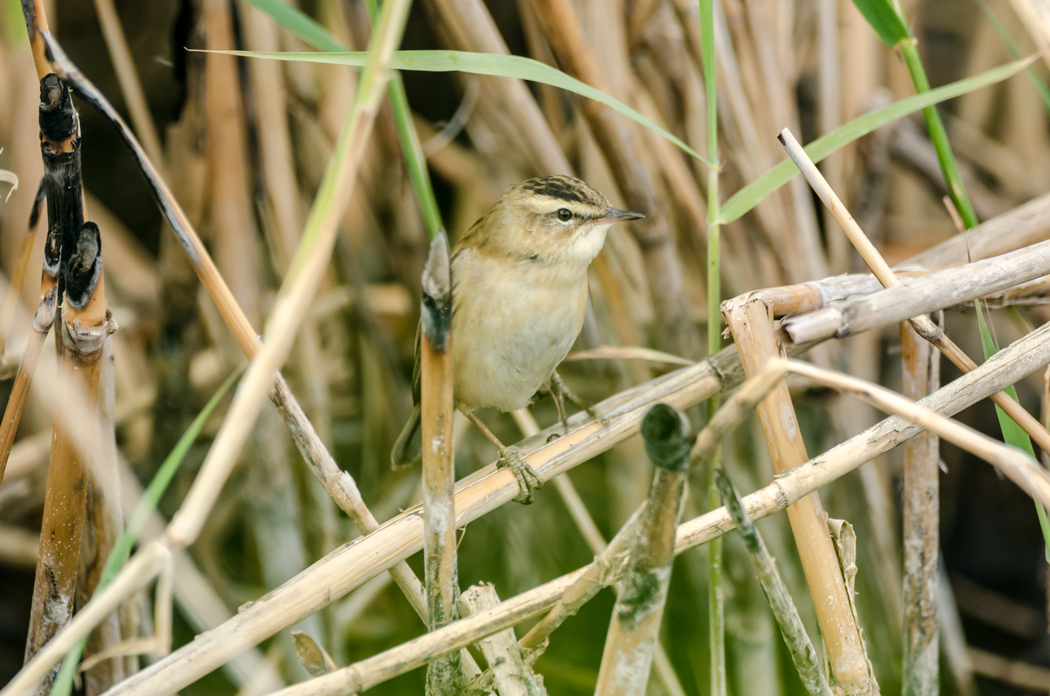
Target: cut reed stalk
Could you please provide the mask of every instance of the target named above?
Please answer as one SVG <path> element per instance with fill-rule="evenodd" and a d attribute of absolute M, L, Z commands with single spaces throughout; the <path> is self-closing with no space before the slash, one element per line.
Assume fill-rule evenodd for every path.
<path fill-rule="evenodd" d="M 647 454 L 656 468 L 642 514 L 632 538 L 628 565 L 606 640 L 596 688 L 596 696 L 641 696 L 645 694 L 671 576 L 676 521 L 684 489 L 689 456 L 689 423 L 682 414 L 666 404 L 658 403 L 648 410 L 641 427 Z"/>
<path fill-rule="evenodd" d="M 429 620 L 428 627 L 432 632 L 453 620 L 458 585 L 456 556 L 452 420 L 454 412 L 451 336 L 452 303 L 449 246 L 444 232 L 440 230 L 433 240 L 422 277 L 420 352 L 423 476 L 424 566 Z M 449 657 L 429 664 L 427 672 L 427 694 L 456 696 L 466 688 L 458 653 L 451 653 Z"/>
<path fill-rule="evenodd" d="M 939 442 L 935 434 L 925 432 L 904 444 L 903 526 L 904 608 L 904 625 L 902 683 L 904 696 L 936 696 L 939 692 L 939 680 L 937 620 L 937 578 L 939 547 Z M 902 372 L 903 396 L 916 401 L 939 389 L 939 354 L 906 322 L 901 324 Z"/>
<path fill-rule="evenodd" d="M 837 560 L 819 498 L 814 493 L 788 508 L 788 516 L 829 658 L 832 682 L 847 693 L 870 693 L 874 686 L 859 629 L 848 598 L 841 569 Z M 764 364 L 778 356 L 779 350 L 774 335 L 773 318 L 768 304 L 755 293 L 724 302 L 722 311 L 733 334 L 746 375 L 750 378 L 760 372 Z M 809 460 L 786 383 L 776 386 L 757 408 L 775 470 L 781 474 Z"/>
<path fill-rule="evenodd" d="M 47 194 L 49 229 L 57 229 L 60 235 L 60 285 L 65 291 L 57 340 L 61 381 L 82 387 L 86 396 L 86 413 L 71 413 L 62 401 L 56 415 L 41 533 L 40 558 L 37 565 L 26 653 L 27 662 L 68 622 L 73 613 L 85 513 L 88 459 L 92 456 L 91 443 L 75 443 L 68 422 L 73 418 L 94 418 L 102 351 L 106 337 L 115 329 L 106 306 L 102 268 L 101 240 L 97 226 L 83 220 L 79 119 L 66 86 L 58 77 L 50 73 L 41 80 L 40 130 Z M 58 671 L 52 669 L 38 688 L 38 693 L 48 693 Z"/>
<path fill-rule="evenodd" d="M 745 543 L 754 569 L 763 589 L 799 676 L 808 692 L 816 696 L 832 696 L 832 692 L 821 670 L 816 651 L 810 640 L 786 585 L 783 581 L 773 559 L 724 471 L 719 470 L 716 474 L 717 485 L 726 506 Z"/>

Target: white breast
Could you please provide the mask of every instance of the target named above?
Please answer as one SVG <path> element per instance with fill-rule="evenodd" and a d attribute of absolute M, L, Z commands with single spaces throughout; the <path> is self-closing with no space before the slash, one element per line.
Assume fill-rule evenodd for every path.
<path fill-rule="evenodd" d="M 452 270 L 456 285 L 452 331 L 455 398 L 471 408 L 494 407 L 506 412 L 526 406 L 568 353 L 582 328 L 587 298 L 586 271 L 564 278 L 542 266 L 525 261 L 496 260 L 465 248 L 456 257 Z"/>

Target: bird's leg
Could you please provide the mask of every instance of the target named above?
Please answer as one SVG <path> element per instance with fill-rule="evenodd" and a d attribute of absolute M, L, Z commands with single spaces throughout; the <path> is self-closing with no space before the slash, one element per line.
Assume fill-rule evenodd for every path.
<path fill-rule="evenodd" d="M 567 419 L 564 413 L 564 399 L 568 400 L 580 409 L 586 411 L 590 416 L 604 425 L 607 425 L 606 421 L 599 416 L 592 406 L 588 405 L 576 395 L 571 390 L 555 370 L 551 377 L 548 389 L 555 402 L 561 420 L 567 432 L 568 428 Z"/>
<path fill-rule="evenodd" d="M 472 410 L 459 403 L 459 409 L 482 433 L 499 451 L 500 457 L 497 463 L 498 468 L 509 467 L 514 475 L 521 492 L 514 500 L 522 504 L 531 504 L 533 500 L 533 491 L 542 487 L 543 481 L 531 466 L 524 462 L 517 447 L 513 446 L 504 446 Z"/>

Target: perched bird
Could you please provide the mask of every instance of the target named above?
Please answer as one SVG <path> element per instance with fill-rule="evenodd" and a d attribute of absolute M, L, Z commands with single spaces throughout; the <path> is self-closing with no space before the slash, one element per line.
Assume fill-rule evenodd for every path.
<path fill-rule="evenodd" d="M 500 450 L 500 466 L 510 466 L 522 490 L 519 502 L 532 502 L 532 489 L 542 484 L 535 472 L 522 460 L 516 448 L 503 446 L 473 413 L 475 409 L 492 407 L 507 412 L 526 407 L 540 388 L 549 386 L 561 410 L 560 392 L 567 392 L 554 371 L 579 336 L 584 320 L 588 296 L 587 269 L 602 247 L 609 227 L 614 223 L 645 217 L 641 214 L 613 208 L 604 196 L 584 182 L 570 176 L 548 176 L 528 180 L 510 189 L 455 245 L 451 253 L 453 315 L 451 324 L 454 394 L 458 406 Z M 413 380 L 414 410 L 390 454 L 394 466 L 413 464 L 421 459 L 420 358 L 418 332 Z"/>

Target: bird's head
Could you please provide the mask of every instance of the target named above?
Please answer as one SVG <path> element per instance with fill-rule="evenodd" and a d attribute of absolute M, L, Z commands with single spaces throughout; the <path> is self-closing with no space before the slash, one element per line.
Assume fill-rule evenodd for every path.
<path fill-rule="evenodd" d="M 529 179 L 509 190 L 475 227 L 472 233 L 482 232 L 484 245 L 526 262 L 548 265 L 564 265 L 585 270 L 601 249 L 608 229 L 613 223 L 643 218 L 642 214 L 612 208 L 605 196 L 578 178 L 558 175 Z"/>

